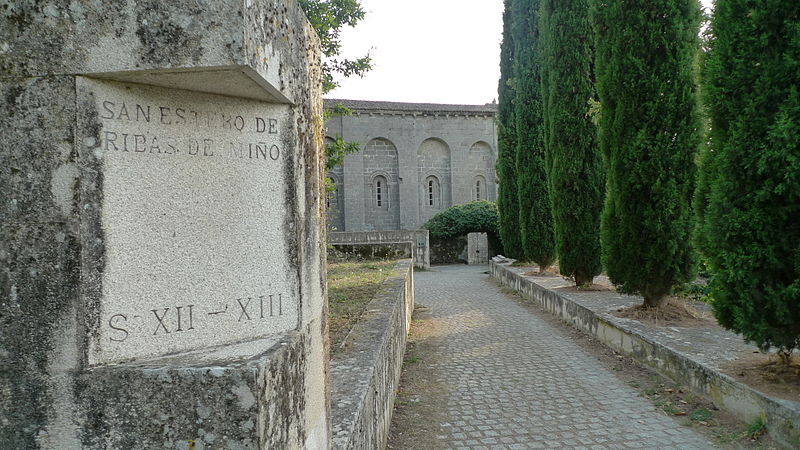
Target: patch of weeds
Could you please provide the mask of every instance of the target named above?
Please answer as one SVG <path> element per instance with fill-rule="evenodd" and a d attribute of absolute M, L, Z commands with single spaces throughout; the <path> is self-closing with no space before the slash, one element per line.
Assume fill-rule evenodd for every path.
<path fill-rule="evenodd" d="M 678 407 L 677 407 L 670 401 L 666 401 L 664 405 L 660 407 L 663 411 L 669 415 L 678 416 L 685 416 L 687 413 Z"/>
<path fill-rule="evenodd" d="M 710 291 L 709 284 L 697 282 L 690 282 L 674 287 L 672 290 L 671 295 L 700 302 L 710 303 L 710 296 L 709 298 Z"/>
<path fill-rule="evenodd" d="M 414 364 L 420 361 L 422 359 L 417 355 L 410 355 L 404 359 L 402 366 L 404 368 L 408 366 L 409 365 Z"/>
<path fill-rule="evenodd" d="M 732 431 L 726 428 L 721 429 L 715 430 L 714 435 L 714 439 L 718 444 L 723 445 L 728 445 L 732 444 L 742 438 L 742 432 Z"/>
<path fill-rule="evenodd" d="M 644 395 L 648 397 L 652 396 L 658 393 L 659 391 L 658 389 L 654 388 L 650 387 L 652 388 L 648 388 L 643 391 Z"/>
<path fill-rule="evenodd" d="M 766 422 L 763 417 L 759 417 L 747 425 L 746 431 L 745 432 L 748 437 L 753 440 L 756 440 L 762 435 L 766 432 Z"/>
<path fill-rule="evenodd" d="M 504 285 L 500 285 L 498 284 L 502 293 L 509 296 L 516 297 L 520 299 L 524 299 L 520 293 L 514 289 L 508 287 Z"/>
<path fill-rule="evenodd" d="M 704 408 L 699 408 L 692 412 L 690 416 L 690 420 L 697 422 L 704 422 L 709 420 L 712 416 L 711 412 Z"/>

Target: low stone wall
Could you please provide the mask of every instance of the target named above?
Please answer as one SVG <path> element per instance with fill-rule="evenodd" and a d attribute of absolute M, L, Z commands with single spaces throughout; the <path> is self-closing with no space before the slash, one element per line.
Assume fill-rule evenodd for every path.
<path fill-rule="evenodd" d="M 776 440 L 792 448 L 800 448 L 800 403 L 768 397 L 722 373 L 718 370 L 645 335 L 613 317 L 599 316 L 596 312 L 561 293 L 544 287 L 525 277 L 508 266 L 490 261 L 490 275 L 501 283 L 515 290 L 525 297 L 539 304 L 542 308 L 583 331 L 592 335 L 616 351 L 632 357 L 674 380 L 685 384 L 696 393 L 709 398 L 717 405 L 724 408 L 746 422 L 752 422 L 760 417 L 765 419 L 770 435 Z"/>
<path fill-rule="evenodd" d="M 341 245 L 372 245 L 406 243 L 411 243 L 414 262 L 415 267 L 426 269 L 430 269 L 430 243 L 428 230 L 394 230 L 390 231 L 356 232 L 332 232 L 328 233 L 328 243 L 338 248 Z"/>
<path fill-rule="evenodd" d="M 459 237 L 445 239 L 435 238 L 431 239 L 431 244 L 432 262 L 435 264 L 468 264 L 468 244 L 466 236 L 457 236 Z"/>
<path fill-rule="evenodd" d="M 402 242 L 400 243 L 382 243 L 360 244 L 330 244 L 337 251 L 349 255 L 355 255 L 367 259 L 413 259 L 414 248 L 412 242 Z"/>
<path fill-rule="evenodd" d="M 414 304 L 413 272 L 411 259 L 399 261 L 393 273 L 385 282 L 382 289 L 368 305 L 364 316 L 347 337 L 347 350 L 334 358 L 331 362 L 332 393 L 331 397 L 333 449 L 380 449 L 385 447 L 388 435 Z"/>

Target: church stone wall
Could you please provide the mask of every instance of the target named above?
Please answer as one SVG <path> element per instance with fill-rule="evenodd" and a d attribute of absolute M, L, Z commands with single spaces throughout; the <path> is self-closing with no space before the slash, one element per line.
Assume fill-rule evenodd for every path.
<path fill-rule="evenodd" d="M 496 105 L 447 105 L 380 102 L 328 99 L 326 105 L 342 104 L 353 111 L 353 115 L 330 118 L 326 124 L 328 137 L 340 136 L 347 141 L 358 142 L 362 150 L 346 157 L 343 165 L 328 173 L 337 182 L 336 205 L 328 208 L 328 225 L 338 231 L 416 230 L 435 214 L 453 205 L 466 203 L 477 199 L 495 201 L 497 181 L 494 167 L 497 155 L 495 117 Z M 381 181 L 380 203 L 378 207 L 377 181 Z"/>

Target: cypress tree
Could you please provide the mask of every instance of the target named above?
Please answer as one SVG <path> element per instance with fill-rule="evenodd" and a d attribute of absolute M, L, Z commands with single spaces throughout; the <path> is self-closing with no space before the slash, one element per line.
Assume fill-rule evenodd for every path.
<path fill-rule="evenodd" d="M 605 191 L 605 183 L 601 157 L 597 144 L 597 131 L 588 113 L 590 102 L 595 97 L 593 67 L 592 31 L 589 16 L 589 0 L 542 0 L 540 16 L 542 83 L 545 125 L 544 134 L 558 260 L 561 274 L 572 277 L 578 286 L 590 283 L 601 272 L 600 219 Z"/>
<path fill-rule="evenodd" d="M 600 148 L 606 158 L 608 191 L 601 222 L 602 261 L 610 278 L 620 292 L 643 295 L 645 307 L 661 307 L 672 286 L 687 281 L 693 273 L 693 253 L 690 236 L 693 225 L 691 202 L 695 172 L 695 156 L 699 141 L 699 132 L 693 64 L 698 48 L 699 5 L 697 0 L 593 0 L 593 13 L 595 30 L 597 89 L 602 106 L 599 138 Z"/>
<path fill-rule="evenodd" d="M 521 245 L 519 227 L 519 204 L 517 196 L 516 169 L 516 138 L 514 114 L 514 90 L 511 85 L 513 78 L 514 45 L 511 30 L 512 13 L 511 8 L 512 0 L 504 0 L 504 8 L 503 19 L 504 27 L 501 48 L 500 75 L 498 90 L 499 99 L 497 119 L 498 125 L 498 151 L 497 172 L 499 180 L 497 204 L 499 212 L 499 232 L 506 256 L 516 258 L 525 256 L 520 253 Z"/>
<path fill-rule="evenodd" d="M 555 260 L 555 240 L 544 153 L 542 99 L 540 66 L 538 54 L 539 34 L 538 28 L 539 1 L 523 0 L 513 0 L 513 9 L 512 33 L 514 42 L 514 75 L 516 92 L 515 99 L 517 184 L 519 201 L 520 230 L 523 250 L 527 260 L 537 263 L 541 270 L 547 269 Z"/>
<path fill-rule="evenodd" d="M 711 121 L 709 151 L 702 162 L 703 189 L 698 189 L 697 204 L 705 211 L 701 218 L 699 246 L 710 266 L 714 276 L 711 282 L 714 312 L 721 325 L 737 332 L 763 349 L 777 347 L 788 364 L 792 350 L 800 346 L 800 4 L 795 1 L 765 0 L 717 0 L 711 28 L 712 38 L 705 74 L 704 91 Z"/>

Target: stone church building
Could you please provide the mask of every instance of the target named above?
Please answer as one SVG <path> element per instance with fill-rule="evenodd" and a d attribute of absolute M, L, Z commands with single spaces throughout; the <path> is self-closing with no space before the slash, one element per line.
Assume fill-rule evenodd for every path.
<path fill-rule="evenodd" d="M 337 188 L 327 198 L 329 228 L 338 231 L 416 230 L 433 216 L 451 206 L 477 200 L 496 200 L 496 183 L 495 164 L 497 156 L 496 105 L 452 105 L 325 99 L 326 108 L 340 104 L 352 110 L 353 115 L 330 118 L 327 123 L 326 144 L 337 135 L 350 142 L 358 142 L 362 150 L 347 156 L 343 164 L 327 173 Z"/>

